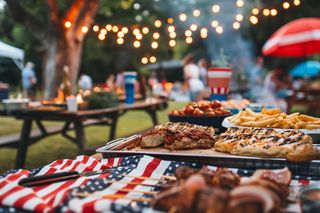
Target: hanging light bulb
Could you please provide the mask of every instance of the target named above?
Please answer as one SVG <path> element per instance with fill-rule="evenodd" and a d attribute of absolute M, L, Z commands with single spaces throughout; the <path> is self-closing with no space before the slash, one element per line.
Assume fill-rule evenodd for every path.
<path fill-rule="evenodd" d="M 169 37 L 172 38 L 176 38 L 176 33 L 174 32 L 170 32 Z"/>
<path fill-rule="evenodd" d="M 301 0 L 294 0 L 293 4 L 296 6 L 299 6 L 301 2 L 299 1 Z"/>
<path fill-rule="evenodd" d="M 148 58 L 147 57 L 143 57 L 141 60 L 142 65 L 143 64 L 147 64 L 148 62 Z"/>
<path fill-rule="evenodd" d="M 219 26 L 219 22 L 215 20 L 214 19 L 211 23 L 211 25 L 213 28 L 217 28 L 215 27 Z"/>
<path fill-rule="evenodd" d="M 112 31 L 115 33 L 118 32 L 119 29 L 118 26 L 117 27 L 116 25 L 112 27 Z"/>
<path fill-rule="evenodd" d="M 241 14 L 237 14 L 236 16 L 236 20 L 240 22 L 243 20 L 243 15 Z"/>
<path fill-rule="evenodd" d="M 195 9 L 193 12 L 193 16 L 195 17 L 199 17 L 201 15 L 201 11 L 199 9 Z"/>
<path fill-rule="evenodd" d="M 142 30 L 143 35 L 144 34 L 148 34 L 149 32 L 149 28 L 147 27 L 143 27 Z"/>
<path fill-rule="evenodd" d="M 104 40 L 105 39 L 105 35 L 103 34 L 99 34 L 98 37 L 99 40 Z"/>
<path fill-rule="evenodd" d="M 185 22 L 187 19 L 187 15 L 185 13 L 181 13 L 179 16 L 180 21 Z"/>
<path fill-rule="evenodd" d="M 157 40 L 158 39 L 160 38 L 160 34 L 158 32 L 154 32 L 156 33 L 153 33 L 153 38 Z"/>
<path fill-rule="evenodd" d="M 190 44 L 190 43 L 194 42 L 193 41 L 192 37 L 187 37 L 186 39 L 186 43 Z"/>
<path fill-rule="evenodd" d="M 100 31 L 99 30 L 99 26 L 98 25 L 94 25 L 93 27 L 93 31 L 96 32 Z"/>
<path fill-rule="evenodd" d="M 81 30 L 83 33 L 87 33 L 88 31 L 88 27 L 84 26 L 81 28 Z"/>
<path fill-rule="evenodd" d="M 174 47 L 176 45 L 176 41 L 174 40 L 170 40 L 169 42 L 169 46 L 172 47 Z"/>
<path fill-rule="evenodd" d="M 216 4 L 212 6 L 212 12 L 217 13 L 220 11 L 220 6 Z"/>
<path fill-rule="evenodd" d="M 238 8 L 239 7 L 243 7 L 244 5 L 244 1 L 242 0 L 237 0 L 236 4 Z"/>
<path fill-rule="evenodd" d="M 167 21 L 168 24 L 172 24 L 174 21 L 174 19 L 172 18 L 168 18 Z"/>
<path fill-rule="evenodd" d="M 185 32 L 185 36 L 188 37 L 192 36 L 192 31 L 190 30 L 186 30 Z"/>
<path fill-rule="evenodd" d="M 240 23 L 238 22 L 234 22 L 233 24 L 233 28 L 236 30 L 238 30 L 240 27 Z"/>
<path fill-rule="evenodd" d="M 135 29 L 134 29 L 132 33 L 134 34 L 132 35 L 135 35 L 140 34 L 140 30 L 137 28 Z"/>
<path fill-rule="evenodd" d="M 64 24 L 64 25 L 66 28 L 70 28 L 72 25 L 70 21 L 66 21 Z"/>
<path fill-rule="evenodd" d="M 117 43 L 120 45 L 122 45 L 124 43 L 124 39 L 121 37 L 117 39 Z"/>
<path fill-rule="evenodd" d="M 107 30 L 105 29 L 101 29 L 100 32 L 100 34 L 106 35 L 107 34 Z"/>
<path fill-rule="evenodd" d="M 192 31 L 196 31 L 198 28 L 199 27 L 195 24 L 192 24 L 190 27 L 190 28 Z"/>
<path fill-rule="evenodd" d="M 143 38 L 142 34 L 137 34 L 136 37 L 137 40 L 141 40 Z"/>
<path fill-rule="evenodd" d="M 156 61 L 156 57 L 155 56 L 151 56 L 150 58 L 150 62 L 153 63 L 157 62 Z"/>
<path fill-rule="evenodd" d="M 105 28 L 106 28 L 107 31 L 111 31 L 112 29 L 112 25 L 111 24 L 107 24 Z"/>
<path fill-rule="evenodd" d="M 278 12 L 276 9 L 271 9 L 270 13 L 271 15 L 272 16 L 276 16 Z"/>
<path fill-rule="evenodd" d="M 154 23 L 154 24 L 156 28 L 160 28 L 162 24 L 163 23 L 159 20 L 156 20 Z"/>
<path fill-rule="evenodd" d="M 255 25 L 256 24 L 258 23 L 258 18 L 255 16 L 250 16 L 250 22 Z"/>
<path fill-rule="evenodd" d="M 140 41 L 136 40 L 133 42 L 133 46 L 136 48 L 139 48 L 141 45 Z"/>
<path fill-rule="evenodd" d="M 158 47 L 158 42 L 154 41 L 151 43 L 151 47 L 154 49 L 157 49 Z"/>
<path fill-rule="evenodd" d="M 218 34 L 222 34 L 224 30 L 223 30 L 222 26 L 218 26 L 216 29 L 216 31 Z"/>
<path fill-rule="evenodd" d="M 263 9 L 263 15 L 265 16 L 269 16 L 270 14 L 270 10 L 268 9 Z"/>
<path fill-rule="evenodd" d="M 124 32 L 123 31 L 119 31 L 117 34 L 117 36 L 121 38 L 124 37 Z"/>
<path fill-rule="evenodd" d="M 174 32 L 175 31 L 175 27 L 171 25 L 171 26 L 168 27 L 168 32 Z"/>
<path fill-rule="evenodd" d="M 127 27 L 124 27 L 120 30 L 125 34 L 129 32 L 127 31 L 129 31 Z"/>
<path fill-rule="evenodd" d="M 289 2 L 283 2 L 283 4 L 282 5 L 284 9 L 289 9 L 290 6 Z"/>
<path fill-rule="evenodd" d="M 252 14 L 257 15 L 259 14 L 259 9 L 257 8 L 253 8 L 252 10 Z"/>

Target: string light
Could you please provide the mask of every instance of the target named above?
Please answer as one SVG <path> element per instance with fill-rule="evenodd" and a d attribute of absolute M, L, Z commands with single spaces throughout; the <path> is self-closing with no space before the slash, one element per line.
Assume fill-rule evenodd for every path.
<path fill-rule="evenodd" d="M 107 30 L 105 29 L 101 29 L 100 32 L 100 34 L 106 35 L 107 34 Z"/>
<path fill-rule="evenodd" d="M 179 16 L 180 21 L 185 22 L 187 19 L 187 15 L 185 13 L 181 13 Z"/>
<path fill-rule="evenodd" d="M 119 28 L 117 26 L 113 26 L 112 29 L 112 30 L 114 33 L 118 32 Z"/>
<path fill-rule="evenodd" d="M 282 5 L 284 9 L 289 9 L 290 6 L 289 2 L 283 2 L 283 4 Z"/>
<path fill-rule="evenodd" d="M 143 64 L 147 64 L 148 62 L 148 58 L 147 57 L 143 57 L 141 60 L 142 65 Z"/>
<path fill-rule="evenodd" d="M 244 5 L 244 1 L 242 0 L 237 0 L 236 4 L 238 8 L 239 7 L 243 7 Z"/>
<path fill-rule="evenodd" d="M 141 45 L 140 41 L 136 40 L 133 42 L 133 46 L 136 48 L 139 48 Z"/>
<path fill-rule="evenodd" d="M 121 37 L 117 39 L 117 43 L 120 45 L 122 45 L 124 43 L 124 39 Z"/>
<path fill-rule="evenodd" d="M 94 25 L 93 27 L 93 31 L 96 32 L 100 31 L 99 30 L 99 26 L 98 25 Z"/>
<path fill-rule="evenodd" d="M 83 33 L 87 33 L 88 31 L 88 27 L 84 26 L 81 28 L 81 30 Z"/>
<path fill-rule="evenodd" d="M 268 9 L 263 9 L 263 15 L 265 16 L 269 16 L 270 14 L 270 10 Z"/>
<path fill-rule="evenodd" d="M 223 30 L 222 26 L 218 26 L 216 29 L 216 31 L 218 34 L 222 34 L 224 30 Z"/>
<path fill-rule="evenodd" d="M 140 30 L 137 28 L 132 31 L 133 35 L 137 35 L 140 34 Z"/>
<path fill-rule="evenodd" d="M 190 43 L 194 42 L 193 41 L 192 37 L 187 37 L 186 39 L 186 43 L 190 44 Z"/>
<path fill-rule="evenodd" d="M 220 11 L 220 6 L 216 4 L 212 6 L 212 12 L 217 13 Z"/>
<path fill-rule="evenodd" d="M 170 32 L 169 37 L 172 38 L 176 38 L 176 33 L 174 32 Z"/>
<path fill-rule="evenodd" d="M 153 33 L 153 38 L 157 40 L 158 39 L 160 38 L 160 34 L 158 32 L 154 32 L 156 33 Z"/>
<path fill-rule="evenodd" d="M 202 28 L 200 31 L 200 37 L 204 39 L 207 38 L 208 34 L 207 35 L 208 31 L 207 28 Z"/>
<path fill-rule="evenodd" d="M 174 47 L 176 45 L 176 41 L 174 40 L 170 40 L 169 42 L 169 46 L 172 47 Z"/>
<path fill-rule="evenodd" d="M 150 58 L 150 62 L 153 63 L 157 62 L 156 61 L 156 57 L 155 56 L 151 56 Z"/>
<path fill-rule="evenodd" d="M 151 47 L 154 49 L 157 49 L 158 47 L 158 42 L 154 41 L 151 43 Z"/>
<path fill-rule="evenodd" d="M 167 21 L 168 24 L 172 24 L 174 21 L 174 19 L 172 18 L 168 18 Z"/>
<path fill-rule="evenodd" d="M 148 34 L 149 32 L 149 28 L 147 27 L 143 27 L 142 30 L 143 35 L 144 34 Z"/>
<path fill-rule="evenodd" d="M 256 24 L 258 23 L 258 18 L 255 16 L 250 16 L 250 19 L 249 19 L 251 23 L 255 25 Z"/>
<path fill-rule="evenodd" d="M 124 27 L 120 30 L 125 34 L 129 32 L 127 31 L 129 31 L 127 27 Z"/>
<path fill-rule="evenodd" d="M 137 34 L 136 37 L 137 40 L 141 40 L 143 38 L 142 34 Z"/>
<path fill-rule="evenodd" d="M 111 31 L 112 29 L 112 25 L 111 24 L 107 24 L 105 28 L 106 28 L 107 31 Z"/>
<path fill-rule="evenodd" d="M 238 30 L 240 27 L 240 23 L 238 22 L 234 22 L 233 24 L 233 28 L 236 30 Z"/>
<path fill-rule="evenodd" d="M 156 28 L 160 28 L 162 24 L 163 23 L 159 20 L 156 20 L 154 23 L 154 24 Z"/>
<path fill-rule="evenodd" d="M 190 30 L 186 30 L 185 32 L 185 36 L 188 37 L 192 36 L 192 31 Z"/>
<path fill-rule="evenodd" d="M 257 15 L 259 14 L 259 9 L 257 8 L 253 8 L 252 10 L 252 14 Z"/>
<path fill-rule="evenodd" d="M 272 16 L 276 16 L 278 12 L 276 9 L 271 9 L 270 13 L 271 15 Z"/>
<path fill-rule="evenodd" d="M 196 31 L 198 28 L 199 27 L 195 24 L 192 24 L 190 27 L 190 28 L 192 31 Z"/>
<path fill-rule="evenodd" d="M 103 34 L 99 34 L 98 37 L 99 40 L 104 40 L 105 39 L 105 35 Z"/>
<path fill-rule="evenodd" d="M 175 27 L 173 26 L 169 26 L 168 28 L 168 32 L 174 32 L 175 31 Z"/>
<path fill-rule="evenodd" d="M 293 4 L 296 6 L 299 6 L 301 2 L 299 1 L 301 0 L 294 0 Z"/>
<path fill-rule="evenodd" d="M 121 38 L 124 37 L 124 33 L 121 31 L 120 30 L 117 34 L 117 36 Z"/>
<path fill-rule="evenodd" d="M 70 28 L 72 25 L 70 21 L 66 21 L 64 25 L 66 28 Z"/>
<path fill-rule="evenodd" d="M 218 26 L 219 26 L 219 22 L 215 20 L 214 20 L 211 22 L 211 26 L 215 28 Z"/>
<path fill-rule="evenodd" d="M 243 15 L 241 14 L 237 14 L 236 16 L 236 20 L 240 22 L 243 20 Z"/>
<path fill-rule="evenodd" d="M 199 17 L 201 15 L 201 11 L 199 9 L 195 9 L 193 12 L 193 16 L 195 17 Z"/>

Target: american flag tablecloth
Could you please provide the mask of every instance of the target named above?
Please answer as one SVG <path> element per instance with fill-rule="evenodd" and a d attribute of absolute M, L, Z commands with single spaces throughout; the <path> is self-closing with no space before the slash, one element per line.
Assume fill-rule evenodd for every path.
<path fill-rule="evenodd" d="M 129 157 L 111 158 L 100 160 L 87 156 L 78 156 L 75 160 L 67 159 L 54 161 L 50 164 L 41 168 L 30 171 L 26 170 L 12 170 L 0 176 L 0 212 L 19 212 L 23 211 L 42 212 L 92 212 L 96 211 L 100 212 L 104 211 L 121 212 L 140 212 L 145 208 L 149 207 L 149 203 L 135 202 L 124 199 L 120 199 L 112 200 L 97 196 L 79 197 L 79 193 L 119 194 L 124 194 L 131 197 L 142 197 L 147 195 L 138 194 L 138 190 L 145 191 L 149 191 L 154 190 L 150 187 L 146 186 L 136 186 L 119 183 L 106 183 L 106 180 L 117 180 L 123 182 L 142 182 L 146 184 L 157 184 L 155 180 L 144 180 L 131 177 L 125 177 L 121 175 L 125 173 L 131 176 L 143 176 L 157 178 L 161 178 L 162 175 L 172 175 L 178 167 L 184 164 L 196 168 L 203 167 L 199 164 L 160 160 L 160 159 L 144 155 L 138 155 Z M 32 175 L 38 175 L 49 174 L 66 171 L 86 172 L 106 169 L 116 167 L 112 172 L 105 174 L 87 177 L 81 177 L 77 179 L 60 182 L 42 186 L 30 187 L 23 187 L 18 185 L 18 181 L 23 178 Z M 302 185 L 307 185 L 313 182 L 320 182 L 307 177 L 294 177 L 300 180 L 292 180 L 292 189 L 297 190 Z M 235 172 L 242 176 L 250 175 L 253 171 L 240 169 L 231 169 Z M 127 192 L 119 191 L 119 189 L 134 189 L 137 191 L 133 192 Z M 217 167 L 208 166 L 211 170 Z M 297 209 L 297 206 L 291 206 L 292 209 Z"/>

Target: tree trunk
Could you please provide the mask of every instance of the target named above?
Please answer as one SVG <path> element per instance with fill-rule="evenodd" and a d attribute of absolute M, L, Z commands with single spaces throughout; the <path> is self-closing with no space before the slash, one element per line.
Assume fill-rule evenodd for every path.
<path fill-rule="evenodd" d="M 46 99 L 53 98 L 57 96 L 57 90 L 62 80 L 63 66 L 66 65 L 69 67 L 70 75 L 70 79 L 73 86 L 72 91 L 75 94 L 75 88 L 78 76 L 79 69 L 82 52 L 83 40 L 79 41 L 73 38 L 57 37 L 55 38 L 48 39 L 49 42 L 45 42 L 46 52 L 44 62 L 44 73 L 45 91 L 44 98 Z"/>

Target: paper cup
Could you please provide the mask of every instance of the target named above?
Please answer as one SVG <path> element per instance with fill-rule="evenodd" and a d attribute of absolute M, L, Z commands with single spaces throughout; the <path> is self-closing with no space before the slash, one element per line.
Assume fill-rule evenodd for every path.
<path fill-rule="evenodd" d="M 216 67 L 214 68 L 209 68 L 208 71 L 208 85 L 210 88 L 211 92 L 210 99 L 211 101 L 216 100 L 220 100 L 220 101 L 228 99 L 227 98 L 227 96 L 229 92 L 229 84 L 232 72 L 230 68 L 225 67 Z"/>
<path fill-rule="evenodd" d="M 129 104 L 130 104 L 134 103 L 135 99 L 134 100 L 135 88 L 135 81 L 136 83 L 137 73 L 135 72 L 124 72 L 125 91 L 125 102 Z"/>
<path fill-rule="evenodd" d="M 67 97 L 66 99 L 67 107 L 68 111 L 75 112 L 78 110 L 77 100 L 76 97 Z"/>

